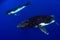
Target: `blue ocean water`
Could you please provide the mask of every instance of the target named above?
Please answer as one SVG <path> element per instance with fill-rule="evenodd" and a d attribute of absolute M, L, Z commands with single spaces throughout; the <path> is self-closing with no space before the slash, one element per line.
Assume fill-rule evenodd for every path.
<path fill-rule="evenodd" d="M 40 31 L 40 29 L 36 28 L 38 29 L 34 28 L 24 29 L 17 28 L 17 26 L 20 22 L 25 20 L 30 17 L 38 15 L 54 15 L 55 17 L 56 22 L 59 24 L 60 24 L 60 0 L 0 0 L 0 40 L 60 40 L 60 26 L 55 24 L 56 23 L 54 23 L 50 25 L 46 26 L 47 31 L 51 34 L 47 35 Z M 27 1 L 31 2 L 32 5 L 27 7 L 21 11 L 17 13 L 21 15 L 19 16 L 4 15 L 7 13 L 5 12 L 19 5 L 23 5 L 24 3 L 29 2 Z"/>

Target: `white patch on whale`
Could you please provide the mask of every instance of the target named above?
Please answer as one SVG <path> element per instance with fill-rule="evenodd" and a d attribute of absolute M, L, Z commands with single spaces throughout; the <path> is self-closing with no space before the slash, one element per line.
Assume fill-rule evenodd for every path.
<path fill-rule="evenodd" d="M 38 24 L 42 26 L 42 27 L 50 24 L 55 22 L 55 20 L 53 20 L 49 23 L 42 23 Z"/>
<path fill-rule="evenodd" d="M 55 22 L 55 20 L 53 20 L 49 23 L 40 23 L 39 26 L 40 30 L 46 34 L 49 35 L 49 34 L 44 26 L 48 25 Z"/>

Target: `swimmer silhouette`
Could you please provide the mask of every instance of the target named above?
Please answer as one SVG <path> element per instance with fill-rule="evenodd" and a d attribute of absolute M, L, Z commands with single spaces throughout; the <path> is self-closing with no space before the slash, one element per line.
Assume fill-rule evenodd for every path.
<path fill-rule="evenodd" d="M 45 15 L 41 15 L 39 16 L 35 16 L 28 19 L 20 23 L 18 23 L 20 24 L 16 26 L 19 28 L 30 28 L 35 27 L 36 28 L 40 28 L 41 31 L 46 34 L 49 35 L 49 34 L 45 28 L 45 26 L 49 25 L 50 24 L 55 22 L 54 17 L 50 15 L 51 16 Z"/>
<path fill-rule="evenodd" d="M 8 15 L 17 15 L 17 13 L 25 8 L 30 5 L 32 4 L 29 2 L 27 2 L 27 3 L 21 6 L 19 6 L 8 11 L 7 12 Z"/>

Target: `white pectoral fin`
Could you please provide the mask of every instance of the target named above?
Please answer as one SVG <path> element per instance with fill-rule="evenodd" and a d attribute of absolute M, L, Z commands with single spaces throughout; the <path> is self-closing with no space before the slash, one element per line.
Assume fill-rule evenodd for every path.
<path fill-rule="evenodd" d="M 40 27 L 40 30 L 46 34 L 49 35 L 49 34 L 45 28 L 46 27 Z"/>

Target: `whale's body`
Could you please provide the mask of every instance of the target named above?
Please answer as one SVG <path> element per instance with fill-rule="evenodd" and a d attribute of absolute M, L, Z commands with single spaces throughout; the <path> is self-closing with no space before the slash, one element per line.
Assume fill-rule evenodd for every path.
<path fill-rule="evenodd" d="M 55 22 L 54 18 L 51 16 L 45 15 L 41 15 L 39 16 L 35 16 L 28 19 L 20 23 L 17 27 L 22 28 L 28 28 L 37 27 L 35 28 L 39 27 L 41 31 L 48 35 L 48 33 L 45 28 L 44 26 L 48 25 Z"/>
<path fill-rule="evenodd" d="M 30 5 L 31 5 L 30 2 L 27 2 L 27 3 L 21 6 L 19 6 L 8 11 L 7 12 L 8 15 L 17 15 L 17 13 L 25 8 Z"/>

